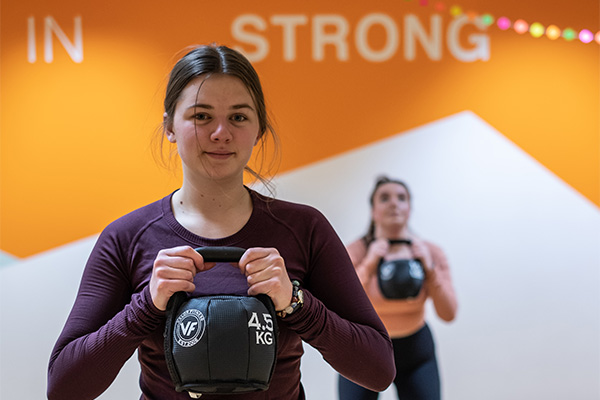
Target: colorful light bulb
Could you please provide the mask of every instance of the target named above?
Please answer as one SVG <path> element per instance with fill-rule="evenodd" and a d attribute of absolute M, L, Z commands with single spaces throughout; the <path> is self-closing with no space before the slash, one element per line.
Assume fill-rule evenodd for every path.
<path fill-rule="evenodd" d="M 588 29 L 584 29 L 580 31 L 579 36 L 579 40 L 584 43 L 590 43 L 594 38 L 594 36 L 591 31 L 587 30 Z"/>
<path fill-rule="evenodd" d="M 498 19 L 497 22 L 498 27 L 502 30 L 506 30 L 510 28 L 511 27 L 511 23 L 509 19 L 505 17 L 502 17 Z"/>
<path fill-rule="evenodd" d="M 519 20 L 516 20 L 513 26 L 513 28 L 518 34 L 522 34 L 528 31 L 529 30 L 529 26 L 527 22 L 521 19 L 517 19 Z"/>
<path fill-rule="evenodd" d="M 576 38 L 577 34 L 576 33 L 573 29 L 569 28 L 568 28 L 564 30 L 562 35 L 565 40 L 570 41 L 571 41 Z"/>
<path fill-rule="evenodd" d="M 451 6 L 450 10 L 450 14 L 454 17 L 456 17 L 462 15 L 462 10 L 460 6 L 454 5 L 455 6 Z"/>
<path fill-rule="evenodd" d="M 475 21 L 478 16 L 478 14 L 474 11 L 468 11 L 466 14 L 469 21 Z"/>
<path fill-rule="evenodd" d="M 559 28 L 555 25 L 551 25 L 546 28 L 546 35 L 549 39 L 554 40 L 558 39 L 561 35 L 561 32 Z"/>
<path fill-rule="evenodd" d="M 494 18 L 492 15 L 488 14 L 485 14 L 481 16 L 481 21 L 485 26 L 489 26 L 493 24 L 494 22 Z"/>
<path fill-rule="evenodd" d="M 545 30 L 544 26 L 540 23 L 536 22 L 534 24 L 533 22 L 529 28 L 530 35 L 536 38 L 540 37 L 544 34 Z"/>

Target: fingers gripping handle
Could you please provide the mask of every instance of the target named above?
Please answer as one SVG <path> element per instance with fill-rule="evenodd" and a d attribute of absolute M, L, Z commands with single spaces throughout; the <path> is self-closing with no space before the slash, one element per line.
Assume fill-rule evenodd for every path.
<path fill-rule="evenodd" d="M 205 262 L 239 262 L 246 249 L 236 247 L 215 246 L 217 247 L 199 247 L 195 249 L 203 258 Z M 169 300 L 167 306 L 167 311 L 173 308 L 178 309 L 183 302 L 187 299 L 188 295 L 186 292 L 181 291 L 173 294 Z"/>
<path fill-rule="evenodd" d="M 195 249 L 203 258 L 205 262 L 239 262 L 246 250 L 246 249 L 238 247 L 214 246 L 209 247 L 199 247 Z M 259 298 L 268 308 L 275 312 L 274 306 L 271 298 L 265 294 L 259 294 L 253 297 Z"/>
<path fill-rule="evenodd" d="M 246 250 L 242 248 L 236 247 L 223 247 L 200 247 L 195 249 L 203 258 L 205 262 L 239 262 L 239 261 Z"/>

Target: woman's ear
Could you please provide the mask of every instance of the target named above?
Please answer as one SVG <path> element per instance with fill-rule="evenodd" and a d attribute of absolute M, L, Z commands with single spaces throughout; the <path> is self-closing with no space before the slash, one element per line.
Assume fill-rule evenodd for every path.
<path fill-rule="evenodd" d="M 168 141 L 172 143 L 176 143 L 176 138 L 174 133 L 172 130 L 172 124 L 170 119 L 166 111 L 163 115 L 163 123 L 164 131 Z"/>
<path fill-rule="evenodd" d="M 259 132 L 259 133 L 256 138 L 255 141 L 254 146 L 256 146 L 259 142 L 263 136 L 265 132 Z"/>

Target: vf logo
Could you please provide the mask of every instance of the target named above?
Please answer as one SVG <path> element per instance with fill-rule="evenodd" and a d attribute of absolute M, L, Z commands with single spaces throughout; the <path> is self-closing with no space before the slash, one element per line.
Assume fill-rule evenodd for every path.
<path fill-rule="evenodd" d="M 177 319 L 175 325 L 175 339 L 178 344 L 183 347 L 192 347 L 200 341 L 204 333 L 206 323 L 204 315 L 198 309 L 190 309 L 183 312 Z"/>

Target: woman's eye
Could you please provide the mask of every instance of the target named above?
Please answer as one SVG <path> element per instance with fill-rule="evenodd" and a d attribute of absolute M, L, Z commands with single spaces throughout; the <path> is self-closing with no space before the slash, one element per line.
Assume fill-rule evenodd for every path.
<path fill-rule="evenodd" d="M 203 113 L 198 113 L 193 116 L 193 118 L 200 121 L 204 121 L 209 119 L 209 116 L 207 114 Z"/>
<path fill-rule="evenodd" d="M 242 122 L 246 120 L 247 120 L 246 116 L 241 114 L 236 114 L 232 116 L 232 120 L 236 122 Z"/>

